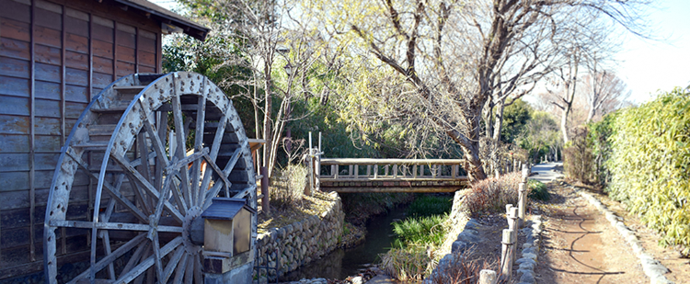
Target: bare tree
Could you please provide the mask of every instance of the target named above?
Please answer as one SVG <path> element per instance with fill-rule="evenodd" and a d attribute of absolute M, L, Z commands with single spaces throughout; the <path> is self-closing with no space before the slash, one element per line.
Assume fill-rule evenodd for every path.
<path fill-rule="evenodd" d="M 598 113 L 605 116 L 605 114 L 621 107 L 630 95 L 630 91 L 628 91 L 625 83 L 612 72 L 604 71 L 598 72 L 595 65 L 590 74 L 584 78 L 586 98 L 589 109 L 586 122 L 590 122 Z"/>

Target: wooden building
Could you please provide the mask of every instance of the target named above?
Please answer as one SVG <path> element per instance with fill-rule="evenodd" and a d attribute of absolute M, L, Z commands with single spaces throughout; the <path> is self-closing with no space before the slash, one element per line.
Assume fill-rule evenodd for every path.
<path fill-rule="evenodd" d="M 43 271 L 43 223 L 49 189 L 60 151 L 75 122 L 87 105 L 101 90 L 120 77 L 133 73 L 161 73 L 161 34 L 173 31 L 182 31 L 196 39 L 205 39 L 208 29 L 162 8 L 143 0 L 0 0 L 0 281 Z M 88 247 L 74 247 L 64 243 L 64 237 L 58 259 L 64 261 L 80 261 L 88 252 Z M 92 205 L 84 202 L 85 211 Z"/>

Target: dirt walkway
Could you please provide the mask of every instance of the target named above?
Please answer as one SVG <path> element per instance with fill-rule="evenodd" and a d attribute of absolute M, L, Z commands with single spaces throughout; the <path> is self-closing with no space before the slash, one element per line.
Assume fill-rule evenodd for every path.
<path fill-rule="evenodd" d="M 544 218 L 544 231 L 542 235 L 542 249 L 538 258 L 538 264 L 536 269 L 537 283 L 648 283 L 649 281 L 644 274 L 638 260 L 624 241 L 600 212 L 577 194 L 572 187 L 553 185 L 548 186 L 552 197 L 547 203 L 533 203 L 537 213 L 541 213 Z"/>

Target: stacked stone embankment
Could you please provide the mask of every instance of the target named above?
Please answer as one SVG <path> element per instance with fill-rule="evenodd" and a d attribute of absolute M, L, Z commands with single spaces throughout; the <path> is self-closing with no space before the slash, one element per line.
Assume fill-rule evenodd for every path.
<path fill-rule="evenodd" d="M 344 215 L 341 200 L 334 191 L 330 197 L 331 201 L 323 212 L 317 216 L 312 216 L 280 228 L 273 228 L 257 237 L 257 256 L 255 266 L 261 267 L 255 271 L 255 279 L 266 280 L 272 280 L 315 260 L 337 248 L 341 238 L 344 221 Z"/>

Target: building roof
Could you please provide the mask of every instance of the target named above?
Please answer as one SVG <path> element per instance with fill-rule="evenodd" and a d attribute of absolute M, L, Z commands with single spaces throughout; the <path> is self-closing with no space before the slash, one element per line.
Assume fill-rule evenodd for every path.
<path fill-rule="evenodd" d="M 181 31 L 196 39 L 203 41 L 206 37 L 210 30 L 210 29 L 171 11 L 145 0 L 114 0 L 117 2 L 127 6 L 144 12 L 151 15 L 151 17 L 156 18 L 166 25 L 172 25 L 181 29 Z"/>
<path fill-rule="evenodd" d="M 213 199 L 212 204 L 202 213 L 201 217 L 205 219 L 226 220 L 232 220 L 239 212 L 243 208 L 252 213 L 256 213 L 256 211 L 250 207 L 246 205 L 246 200 L 241 198 L 231 198 L 217 197 Z"/>

